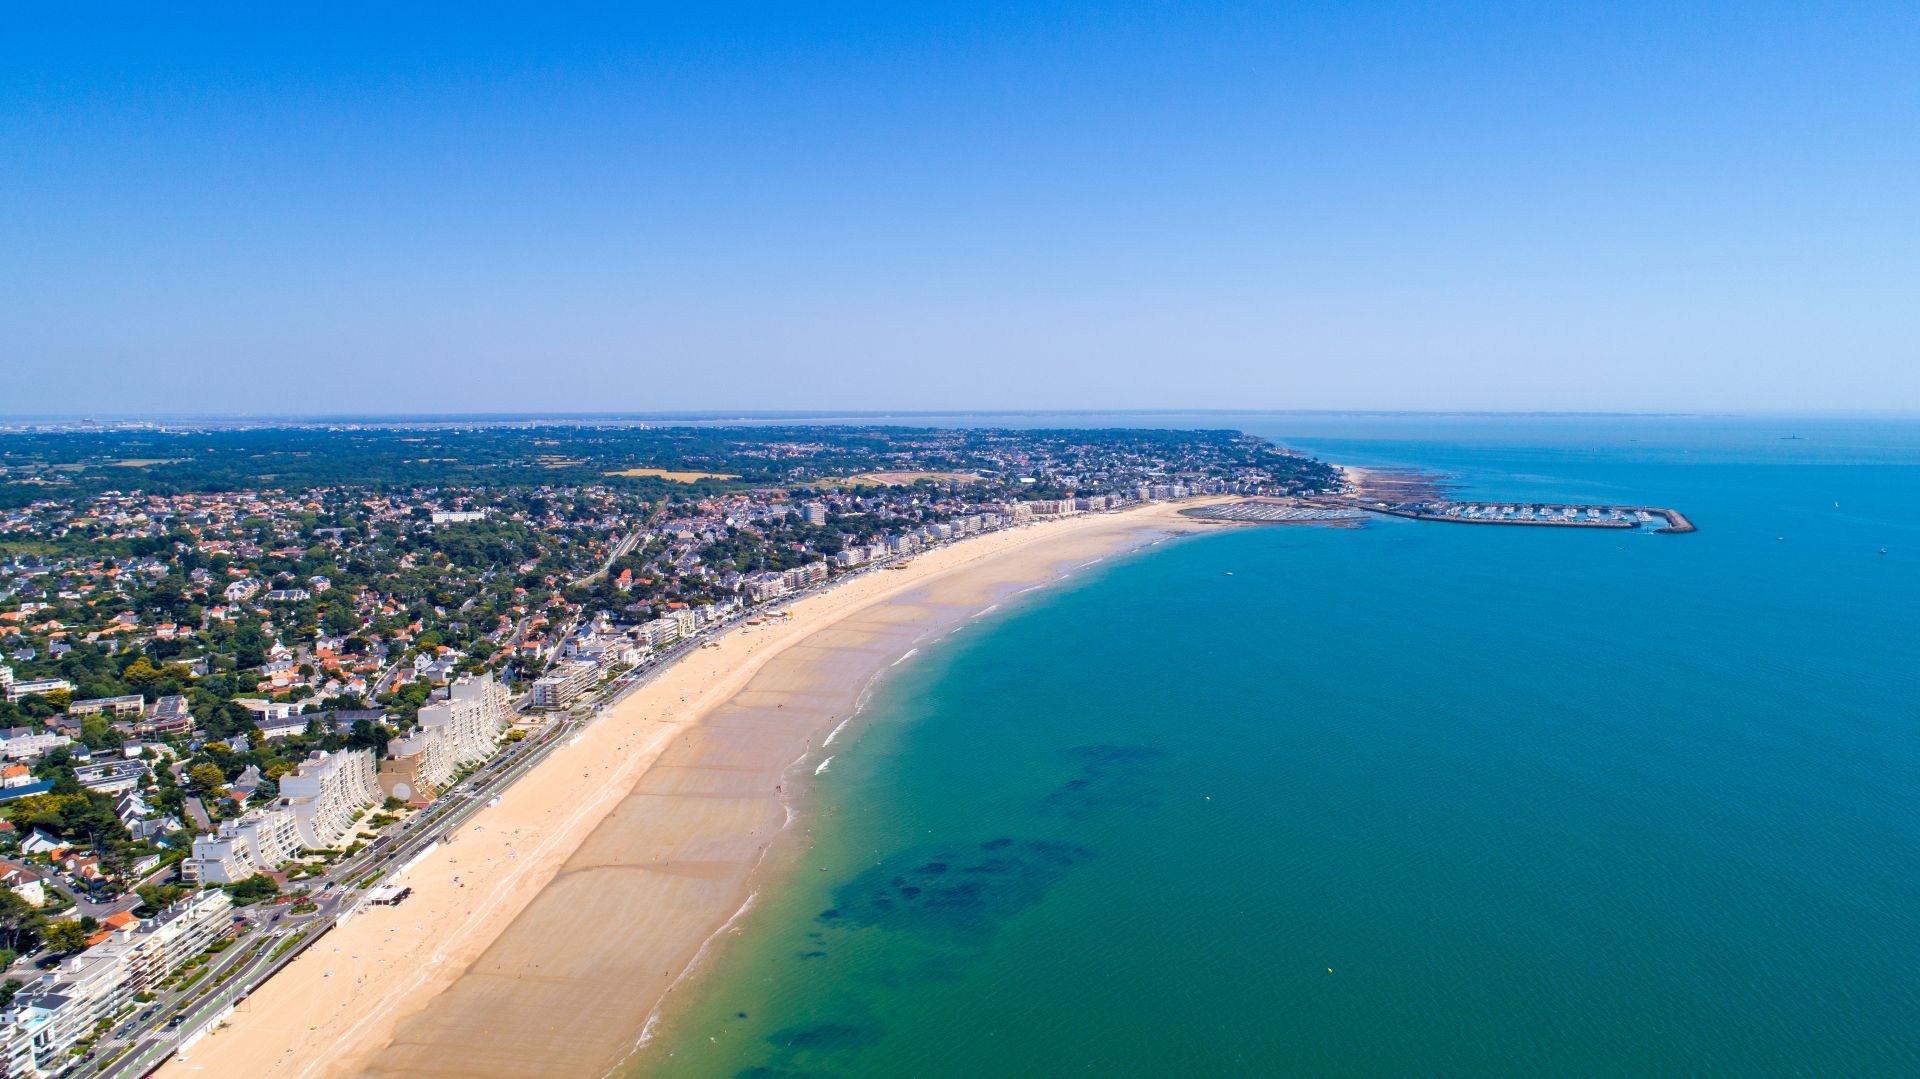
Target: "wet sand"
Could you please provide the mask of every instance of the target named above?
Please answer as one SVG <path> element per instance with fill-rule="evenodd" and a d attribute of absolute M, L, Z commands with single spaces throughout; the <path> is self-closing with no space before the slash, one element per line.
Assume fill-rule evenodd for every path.
<path fill-rule="evenodd" d="M 1116 514 L 1082 517 L 977 537 L 919 556 L 907 570 L 874 572 L 791 606 L 794 617 L 727 634 L 718 648 L 701 648 L 637 691 L 505 793 L 499 801 L 406 873 L 415 895 L 398 908 L 370 908 L 333 932 L 242 1005 L 227 1024 L 168 1063 L 165 1074 L 280 1076 L 601 1077 L 632 1055 L 651 1017 L 749 898 L 771 851 L 789 850 L 794 786 L 810 773 L 824 738 L 854 712 L 865 686 L 909 649 L 1017 593 L 1105 555 L 1195 527 L 1165 505 Z"/>

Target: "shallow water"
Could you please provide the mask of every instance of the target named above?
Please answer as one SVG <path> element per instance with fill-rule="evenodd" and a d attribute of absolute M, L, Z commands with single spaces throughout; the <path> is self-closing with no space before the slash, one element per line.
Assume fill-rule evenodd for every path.
<path fill-rule="evenodd" d="M 1702 527 L 1690 537 L 1381 521 L 1359 530 L 1245 527 L 1175 542 L 1088 569 L 1063 588 L 1024 596 L 895 668 L 814 784 L 811 850 L 772 888 L 636 1068 L 669 1075 L 1328 1074 L 1896 1074 L 1920 1072 L 1920 734 L 1920 425 L 1909 421 L 1318 417 L 1231 418 L 1345 464 L 1411 464 L 1450 471 L 1474 495 L 1673 504 Z"/>

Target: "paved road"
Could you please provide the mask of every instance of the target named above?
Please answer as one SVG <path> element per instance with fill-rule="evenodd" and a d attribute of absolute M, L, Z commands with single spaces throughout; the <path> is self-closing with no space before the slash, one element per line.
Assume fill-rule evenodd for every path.
<path fill-rule="evenodd" d="M 663 518 L 667 507 L 667 500 L 663 498 L 654 504 L 647 517 L 614 545 L 607 557 L 595 571 L 569 580 L 569 586 L 590 583 L 609 571 L 613 563 L 636 547 L 649 530 Z"/>
<path fill-rule="evenodd" d="M 180 1041 L 199 1032 L 309 947 L 363 901 L 365 892 L 356 884 L 384 879 L 419 854 L 446 838 L 505 789 L 602 713 L 706 641 L 763 612 L 749 608 L 663 650 L 574 703 L 566 713 L 553 713 L 544 727 L 517 743 L 512 743 L 420 811 L 385 830 L 361 852 L 304 883 L 318 909 L 306 916 L 292 916 L 282 903 L 250 907 L 239 916 L 236 939 L 188 990 L 166 992 L 102 1042 L 93 1059 L 70 1073 L 70 1078 L 140 1076 L 152 1071 L 176 1051 Z M 852 577 L 880 570 L 896 560 L 888 559 L 781 597 L 782 604 L 824 591 Z M 274 955 L 294 933 L 303 933 L 299 945 Z M 218 983 L 218 989 L 206 993 L 201 987 Z"/>

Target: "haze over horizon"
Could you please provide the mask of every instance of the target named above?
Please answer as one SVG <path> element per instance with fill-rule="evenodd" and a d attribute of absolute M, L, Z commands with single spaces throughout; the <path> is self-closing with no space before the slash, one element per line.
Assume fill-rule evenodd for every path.
<path fill-rule="evenodd" d="M 562 16 L 344 9 L 308 12 L 22 11 L 0 53 L 0 412 L 18 415 L 1089 409 L 1910 410 L 1920 399 L 1920 115 L 1920 24 L 1909 6 L 1547 9 L 1376 4 L 1272 11 L 1255 6 L 736 8 L 723 12 L 576 10 Z"/>

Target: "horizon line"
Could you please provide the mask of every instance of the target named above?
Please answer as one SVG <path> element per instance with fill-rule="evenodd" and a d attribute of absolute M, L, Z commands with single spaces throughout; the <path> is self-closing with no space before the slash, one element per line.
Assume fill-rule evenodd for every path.
<path fill-rule="evenodd" d="M 1537 408 L 1533 409 L 1253 408 L 1199 407 L 1115 408 L 1033 408 L 975 409 L 685 409 L 598 411 L 534 410 L 530 411 L 472 410 L 437 412 L 72 412 L 0 413 L 0 425 L 45 423 L 140 422 L 316 423 L 473 422 L 487 423 L 557 421 L 632 422 L 690 420 L 708 421 L 790 419 L 796 420 L 1024 416 L 1288 415 L 1299 416 L 1495 417 L 1638 417 L 1647 418 L 1780 417 L 1836 418 L 1845 417 L 1920 418 L 1920 409 L 1676 409 L 1672 408 L 1620 409 Z"/>

